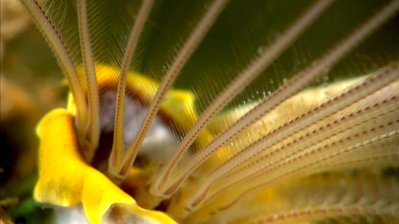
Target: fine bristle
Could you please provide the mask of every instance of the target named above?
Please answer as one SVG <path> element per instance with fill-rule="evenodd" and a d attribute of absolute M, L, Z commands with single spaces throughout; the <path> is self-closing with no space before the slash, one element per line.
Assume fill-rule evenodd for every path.
<path fill-rule="evenodd" d="M 381 179 L 378 174 L 371 172 L 361 174 L 338 172 L 327 175 L 316 175 L 300 179 L 279 184 L 274 187 L 257 192 L 249 197 L 245 197 L 240 203 L 222 211 L 211 219 L 210 223 L 218 223 L 222 221 L 234 221 L 238 223 L 246 223 L 250 222 L 263 223 L 279 223 L 292 222 L 296 223 L 302 220 L 315 221 L 320 221 L 327 218 L 352 217 L 359 215 L 364 217 L 375 216 L 380 216 L 383 220 L 386 218 L 397 218 L 399 207 L 394 202 L 398 200 L 399 194 L 397 184 L 394 178 Z M 191 223 L 196 223 L 203 213 L 199 212 L 189 217 L 188 221 Z"/>
<path fill-rule="evenodd" d="M 334 135 L 333 128 L 334 121 L 326 123 L 317 121 L 329 120 L 330 115 L 344 108 L 348 111 L 350 111 L 354 108 L 370 108 L 369 104 L 380 101 L 384 106 L 380 114 L 385 115 L 386 110 L 392 110 L 389 106 L 396 108 L 396 97 L 397 92 L 395 89 L 396 85 L 395 83 L 378 92 L 378 88 L 387 84 L 397 77 L 398 67 L 394 65 L 381 70 L 369 78 L 345 91 L 339 95 L 315 108 L 311 111 L 298 117 L 266 135 L 239 152 L 238 154 L 225 162 L 219 169 L 212 173 L 213 179 L 216 176 L 221 176 L 235 167 L 251 158 L 250 154 L 255 155 L 262 151 L 283 141 L 294 134 L 297 135 L 297 140 L 289 138 L 293 143 L 285 143 L 289 146 L 298 146 L 296 142 L 306 142 L 304 138 L 309 136 L 311 132 L 305 129 L 307 126 L 310 130 L 315 129 L 317 130 L 317 126 L 322 125 L 318 130 L 329 129 L 329 134 Z M 340 119 L 345 122 L 344 130 L 352 125 L 357 121 L 355 115 L 360 115 L 362 109 L 355 112 L 347 112 L 347 118 L 341 111 L 339 115 Z M 359 92 L 360 97 L 353 97 L 353 92 L 362 89 L 370 90 L 362 96 Z M 375 82 L 375 80 L 385 77 L 388 79 L 384 82 Z M 366 116 L 362 118 L 367 121 L 372 111 L 367 111 Z M 364 88 L 372 85 L 376 85 L 376 83 L 381 84 L 374 88 Z M 320 117 L 320 119 L 306 119 L 312 114 L 312 118 L 316 117 Z M 267 155 L 273 155 L 275 151 L 267 151 Z M 256 148 L 258 149 L 255 154 L 249 153 Z M 350 97 L 355 100 L 351 101 L 343 99 Z M 356 101 L 365 97 L 365 99 L 358 102 Z M 367 99 L 365 94 L 371 94 Z M 275 148 L 276 152 L 280 151 L 279 148 Z M 284 135 L 278 132 L 287 132 Z M 284 151 L 285 154 L 291 154 L 287 151 Z M 388 73 L 391 77 L 386 77 Z M 320 115 L 316 116 L 313 112 Z M 376 105 L 374 108 L 379 109 Z M 312 137 L 312 140 L 317 140 Z"/>
<path fill-rule="evenodd" d="M 324 145 L 310 148 L 305 152 L 299 155 L 277 161 L 273 164 L 267 163 L 259 167 L 248 168 L 240 172 L 239 175 L 233 175 L 222 180 L 209 195 L 211 198 L 224 191 L 231 186 L 237 186 L 245 183 L 245 187 L 257 189 L 261 186 L 264 187 L 273 183 L 280 182 L 295 175 L 298 178 L 304 175 L 337 169 L 342 169 L 342 167 L 350 167 L 354 168 L 372 164 L 376 165 L 381 162 L 378 158 L 395 158 L 392 162 L 397 162 L 397 154 L 395 150 L 398 132 L 392 128 L 399 124 L 395 119 L 393 119 L 379 125 L 381 127 L 377 129 L 373 127 L 361 132 L 346 136 L 341 139 L 327 143 L 323 142 Z M 197 206 L 200 200 L 193 200 L 193 206 Z M 341 147 L 340 152 L 334 152 L 335 147 Z M 363 141 L 360 137 L 364 137 Z M 390 162 L 386 161 L 386 164 Z"/>
<path fill-rule="evenodd" d="M 122 161 L 122 155 L 124 151 L 125 146 L 123 142 L 124 132 L 123 134 L 124 122 L 125 92 L 126 90 L 127 75 L 129 68 L 130 62 L 135 52 L 138 41 L 139 38 L 145 23 L 150 13 L 153 6 L 154 2 L 153 0 L 143 1 L 137 18 L 131 31 L 127 46 L 124 55 L 118 83 L 117 96 L 115 110 L 114 133 L 113 141 L 113 145 L 111 153 L 109 160 L 109 167 L 110 173 L 118 175 L 119 171 Z"/>
<path fill-rule="evenodd" d="M 99 113 L 100 109 L 99 100 L 99 94 L 97 82 L 96 78 L 96 74 L 89 32 L 87 17 L 87 7 L 86 0 L 77 0 L 77 9 L 79 30 L 80 42 L 82 54 L 83 63 L 85 72 L 87 91 L 88 110 L 89 114 L 88 118 L 87 127 L 85 129 L 89 144 L 88 145 L 89 149 L 84 151 L 86 155 L 85 157 L 90 163 L 94 156 L 96 148 L 97 148 L 100 136 L 100 129 L 99 124 L 100 120 Z"/>
<path fill-rule="evenodd" d="M 214 116 L 219 112 L 237 95 L 250 83 L 269 65 L 316 19 L 333 1 L 320 1 L 312 6 L 306 11 L 302 17 L 283 34 L 281 38 L 277 39 L 264 53 L 252 62 L 240 73 L 237 76 L 213 101 L 205 110 L 193 127 L 186 135 L 182 141 L 175 155 L 167 165 L 166 165 L 164 173 L 159 177 L 160 181 L 154 188 L 154 191 L 160 190 L 168 180 L 170 173 L 174 171 L 174 169 L 185 153 L 198 136 L 201 131 L 204 130 Z"/>
<path fill-rule="evenodd" d="M 174 81 L 189 58 L 201 42 L 204 37 L 215 21 L 220 13 L 228 2 L 227 0 L 216 0 L 210 7 L 188 39 L 174 60 L 171 66 L 164 76 L 155 96 L 152 100 L 148 110 L 148 113 L 143 122 L 140 130 L 134 142 L 127 152 L 126 157 L 121 166 L 120 174 L 123 176 L 131 166 L 137 155 L 140 146 L 143 141 L 145 136 L 153 121 L 168 90 L 171 88 Z"/>
<path fill-rule="evenodd" d="M 333 139 L 338 137 L 341 134 L 348 135 L 347 131 L 359 129 L 361 125 L 366 125 L 370 120 L 381 123 L 381 120 L 394 119 L 396 113 L 398 113 L 397 103 L 397 99 L 394 97 L 388 100 L 381 99 L 380 94 L 375 94 L 366 101 L 356 104 L 346 109 L 346 111 L 353 109 L 351 108 L 361 107 L 362 109 L 343 115 L 339 118 L 327 123 L 321 122 L 313 124 L 307 131 L 302 131 L 295 134 L 292 138 L 288 138 L 271 148 L 261 153 L 259 157 L 254 160 L 252 159 L 224 172 L 216 170 L 208 177 L 210 182 L 213 182 L 220 177 L 233 179 L 243 175 L 242 172 L 248 173 L 248 169 L 254 169 L 258 170 L 269 165 L 283 160 L 286 155 L 295 155 L 305 151 L 309 151 L 313 145 L 326 144 Z M 330 142 L 330 146 L 338 147 L 339 142 Z M 373 102 L 378 102 L 371 105 L 369 105 Z M 362 136 L 366 139 L 367 139 L 367 136 Z M 219 167 L 219 169 L 223 169 L 223 167 Z M 360 134 L 355 133 L 355 136 Z M 343 138 L 341 137 L 339 141 Z"/>
<path fill-rule="evenodd" d="M 351 88 L 327 102 L 317 107 L 313 111 L 317 113 L 312 115 L 313 120 L 305 119 L 312 111 L 297 118 L 251 144 L 247 147 L 236 154 L 219 167 L 208 177 L 209 179 L 198 193 L 199 197 L 204 197 L 202 192 L 208 190 L 209 186 L 229 172 L 234 169 L 247 161 L 251 164 L 243 170 L 245 175 L 239 172 L 235 173 L 234 177 L 228 178 L 236 182 L 240 177 L 249 175 L 248 171 L 252 166 L 254 173 L 271 164 L 273 164 L 277 161 L 262 162 L 262 157 L 258 158 L 255 163 L 248 160 L 256 155 L 260 155 L 261 151 L 266 151 L 266 158 L 275 154 L 283 156 L 290 155 L 294 152 L 298 152 L 295 148 L 296 144 L 291 144 L 289 148 L 294 151 L 290 153 L 289 149 L 283 150 L 275 146 L 280 142 L 296 133 L 300 136 L 311 133 L 308 131 L 301 134 L 305 127 L 309 127 L 323 118 L 328 118 L 331 114 L 351 105 L 370 94 L 374 94 L 374 98 L 379 98 L 380 102 L 393 97 L 390 104 L 395 108 L 396 106 L 397 82 L 387 86 L 382 92 L 378 92 L 379 89 L 397 79 L 398 69 L 397 64 L 381 70 L 361 83 Z M 378 116 L 383 121 L 389 118 L 395 120 L 395 109 L 393 113 L 382 113 L 386 116 Z M 351 122 L 353 118 L 353 113 L 348 113 L 351 119 L 345 120 L 349 126 L 353 125 Z M 368 97 L 363 104 L 373 102 L 373 97 Z M 332 136 L 336 137 L 334 131 L 329 129 Z M 385 81 L 375 82 L 376 79 L 380 80 L 386 77 Z M 380 123 L 371 123 L 377 127 Z M 355 108 L 363 105 L 354 105 Z M 363 131 L 364 128 L 358 128 Z M 357 94 L 353 94 L 356 90 Z M 331 125 L 327 126 L 330 129 Z M 228 183 L 227 186 L 233 183 Z M 390 109 L 384 107 L 384 109 Z M 303 138 L 301 141 L 305 141 Z M 337 144 L 333 144 L 339 147 Z"/>
<path fill-rule="evenodd" d="M 352 33 L 323 56 L 291 79 L 253 109 L 247 113 L 240 119 L 224 132 L 220 134 L 209 144 L 185 164 L 181 170 L 183 170 L 182 174 L 175 178 L 166 191 L 170 193 L 175 192 L 185 179 L 187 177 L 207 159 L 213 155 L 216 151 L 236 137 L 244 130 L 289 97 L 300 90 L 317 77 L 321 75 L 335 64 L 346 54 L 368 36 L 385 21 L 395 14 L 399 6 L 399 2 L 393 2 L 386 6 Z M 265 141 L 254 143 L 258 147 L 251 147 L 251 150 L 247 151 L 242 155 L 235 157 L 236 165 L 255 155 L 264 147 L 263 142 L 267 142 L 271 139 L 276 140 L 274 133 L 263 140 Z M 396 77 L 396 71 L 390 73 L 391 77 L 383 82 L 379 82 L 382 86 L 391 81 Z M 312 116 L 312 121 L 317 120 L 326 115 L 328 113 L 319 113 L 319 118 Z M 364 96 L 360 93 L 351 96 L 352 98 L 356 96 L 360 98 Z M 286 130 L 292 131 L 296 128 L 288 128 Z M 330 107 L 336 110 L 341 107 Z M 347 104 L 347 101 L 340 101 Z M 326 109 L 322 107 L 323 111 Z"/>
<path fill-rule="evenodd" d="M 52 23 L 44 10 L 38 1 L 34 0 L 23 0 L 24 5 L 27 7 L 33 18 L 53 51 L 62 70 L 67 79 L 75 102 L 77 106 L 78 124 L 78 128 L 83 134 L 87 125 L 87 117 L 88 111 L 86 103 L 84 92 L 74 65 L 73 60 L 69 54 L 68 50 L 64 44 L 63 38 L 61 36 L 54 25 Z"/>

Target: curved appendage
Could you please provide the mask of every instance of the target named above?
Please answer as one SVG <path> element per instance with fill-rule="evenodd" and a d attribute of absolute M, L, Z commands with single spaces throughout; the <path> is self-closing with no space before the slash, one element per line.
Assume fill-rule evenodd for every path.
<path fill-rule="evenodd" d="M 246 67 L 243 71 L 238 74 L 236 79 L 231 82 L 213 101 L 202 114 L 192 129 L 186 134 L 173 158 L 171 160 L 166 166 L 154 189 L 155 191 L 159 191 L 168 182 L 169 176 L 188 149 L 198 136 L 201 131 L 206 127 L 214 116 L 219 112 L 266 68 L 309 26 L 315 21 L 318 17 L 333 1 L 329 0 L 327 1 L 320 1 L 312 6 L 306 11 L 302 17 L 283 34 L 281 38 L 277 39 L 265 52 Z"/>
<path fill-rule="evenodd" d="M 128 150 L 126 154 L 126 157 L 119 170 L 119 174 L 123 176 L 129 170 L 137 155 L 140 146 L 144 140 L 145 135 L 149 129 L 160 107 L 161 103 L 169 89 L 170 89 L 174 81 L 192 54 L 201 42 L 217 18 L 220 13 L 228 2 L 228 0 L 216 0 L 210 7 L 207 12 L 196 27 L 176 57 L 173 63 L 165 75 L 162 82 L 159 87 L 156 94 L 149 107 L 147 116 L 145 118 L 134 142 Z"/>
<path fill-rule="evenodd" d="M 127 77 L 130 62 L 135 52 L 140 35 L 143 29 L 145 23 L 149 15 L 154 4 L 153 0 L 143 1 L 142 5 L 137 18 L 134 24 L 129 38 L 127 47 L 125 51 L 122 63 L 122 67 L 120 73 L 117 92 L 117 96 L 115 110 L 114 133 L 113 141 L 113 145 L 111 153 L 109 160 L 109 172 L 117 177 L 119 176 L 118 171 L 121 165 L 125 146 L 123 140 L 124 132 L 123 134 L 124 122 L 125 96 Z"/>
<path fill-rule="evenodd" d="M 225 209 L 220 210 L 214 214 L 209 214 L 210 210 L 206 208 L 201 209 L 188 217 L 187 221 L 190 223 L 197 223 L 200 219 L 209 215 L 209 223 L 219 223 L 223 221 L 237 223 L 284 223 L 288 222 L 297 223 L 301 221 L 322 221 L 331 218 L 335 220 L 349 216 L 353 218 L 360 217 L 378 221 L 378 220 L 393 221 L 399 219 L 398 214 L 399 210 L 398 199 L 399 195 L 398 188 L 398 182 L 393 177 L 380 177 L 381 174 L 367 171 L 360 174 L 344 172 L 336 172 L 325 175 L 315 175 L 288 182 L 251 194 L 251 197 L 245 197 L 239 203 Z"/>
<path fill-rule="evenodd" d="M 46 39 L 55 55 L 60 66 L 62 70 L 68 81 L 75 102 L 77 106 L 78 126 L 78 130 L 82 133 L 84 133 L 87 126 L 88 119 L 87 118 L 87 112 L 86 97 L 85 95 L 73 62 L 65 45 L 62 37 L 52 23 L 44 10 L 40 4 L 37 0 L 22 0 L 25 6 L 30 12 L 38 27 Z"/>
<path fill-rule="evenodd" d="M 81 49 L 83 62 L 85 73 L 87 90 L 88 108 L 89 115 L 88 117 L 88 121 L 84 137 L 87 138 L 88 144 L 89 149 L 84 150 L 86 160 L 91 162 L 94 156 L 96 149 L 98 145 L 100 134 L 100 117 L 99 113 L 100 109 L 99 100 L 99 93 L 97 84 L 95 67 L 90 38 L 89 31 L 87 15 L 87 7 L 86 0 L 77 0 L 77 7 L 79 27 L 79 32 Z"/>
<path fill-rule="evenodd" d="M 347 142 L 340 140 L 348 137 L 353 140 L 355 144 L 371 137 L 367 135 L 361 135 L 354 133 L 362 138 L 357 140 L 350 131 L 351 127 L 355 126 L 354 130 L 366 130 L 371 125 L 371 129 L 386 122 L 393 122 L 394 127 L 398 125 L 396 124 L 398 105 L 397 98 L 399 94 L 398 89 L 398 84 L 399 66 L 395 64 L 379 71 L 362 82 L 352 87 L 346 91 L 303 115 L 298 117 L 259 139 L 240 151 L 220 166 L 206 178 L 206 182 L 193 199 L 197 205 L 208 196 L 206 195 L 212 185 L 221 180 L 225 180 L 222 188 L 230 186 L 248 176 L 270 167 L 279 162 L 283 162 L 301 152 L 301 143 L 306 143 L 307 146 L 302 149 L 302 151 L 312 152 L 312 147 L 327 144 L 330 140 L 330 147 L 344 148 L 340 143 L 346 144 Z M 312 131 L 317 129 L 318 126 L 320 131 L 328 128 L 328 136 L 317 138 L 317 133 Z M 371 105 L 376 102 L 384 105 L 381 107 L 375 106 L 376 111 L 374 115 L 370 109 Z M 312 139 L 313 143 L 308 145 L 305 137 L 312 135 Z M 334 121 L 330 121 L 332 115 L 337 118 L 342 119 L 340 123 Z M 359 110 L 355 112 L 352 111 L 357 108 L 364 108 Z M 368 119 L 374 118 L 373 123 Z M 318 132 L 320 135 L 324 132 Z M 257 155 L 256 159 L 253 155 Z"/>
<path fill-rule="evenodd" d="M 315 78 L 321 75 L 335 64 L 351 50 L 397 12 L 399 5 L 399 1 L 394 1 L 382 8 L 372 17 L 323 56 L 291 79 L 285 84 L 278 89 L 269 97 L 264 100 L 240 119 L 224 132 L 218 135 L 214 140 L 198 153 L 193 156 L 187 163 L 182 166 L 180 175 L 173 179 L 167 187 L 166 194 L 170 194 L 176 191 L 186 178 L 207 159 L 215 153 L 216 151 L 239 135 L 243 131 L 269 112 L 312 81 Z M 258 141 L 255 147 L 250 147 L 251 150 L 247 150 L 238 157 L 237 155 L 233 161 L 228 163 L 233 164 L 227 170 L 239 164 L 262 150 L 264 146 L 262 142 Z M 318 113 L 318 117 L 312 116 L 312 119 L 307 119 L 311 114 L 300 120 L 306 120 L 309 122 L 320 119 L 328 113 Z M 271 139 L 276 140 L 275 135 L 279 134 L 280 130 L 268 135 L 264 142 Z M 292 133 L 300 127 L 292 128 L 284 128 L 285 130 Z M 333 104 L 334 107 L 329 107 L 331 111 L 340 109 L 341 108 Z M 391 74 L 391 78 L 381 82 L 382 86 L 393 79 Z M 357 99 L 361 98 L 362 94 L 356 94 Z M 340 101 L 343 103 L 348 103 L 348 101 Z M 395 79 L 396 73 L 389 73 L 394 75 Z"/>

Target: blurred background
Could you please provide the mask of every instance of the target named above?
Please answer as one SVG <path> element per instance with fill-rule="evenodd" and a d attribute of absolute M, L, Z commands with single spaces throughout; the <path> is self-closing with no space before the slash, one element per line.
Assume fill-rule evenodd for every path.
<path fill-rule="evenodd" d="M 36 125 L 43 114 L 55 107 L 63 106 L 66 97 L 67 89 L 52 53 L 41 35 L 32 22 L 29 14 L 18 0 L 1 0 L 1 72 L 0 81 L 1 85 L 0 112 L 0 191 L 0 218 L 11 222 L 10 215 L 16 223 L 42 223 L 44 218 L 51 215 L 50 210 L 36 207 L 32 197 L 32 190 L 37 178 L 36 170 L 38 142 L 34 130 Z"/>

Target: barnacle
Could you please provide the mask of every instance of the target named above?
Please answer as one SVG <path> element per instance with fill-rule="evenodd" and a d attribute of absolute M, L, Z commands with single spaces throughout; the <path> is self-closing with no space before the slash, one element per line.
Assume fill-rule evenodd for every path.
<path fill-rule="evenodd" d="M 170 223 L 177 222 L 197 223 L 234 222 L 319 222 L 350 219 L 371 222 L 397 222 L 399 218 L 399 183 L 393 176 L 383 176 L 382 170 L 399 166 L 399 46 L 395 41 L 399 36 L 397 27 L 399 0 L 367 2 L 322 0 L 301 2 L 285 1 L 231 1 L 226 0 L 175 2 L 148 0 L 130 2 L 92 1 L 52 1 L 22 0 L 53 51 L 68 82 L 71 92 L 67 108 L 58 108 L 47 114 L 38 125 L 37 132 L 40 139 L 39 178 L 33 195 L 38 202 L 67 207 L 82 205 L 86 216 L 91 223 L 136 221 Z"/>

